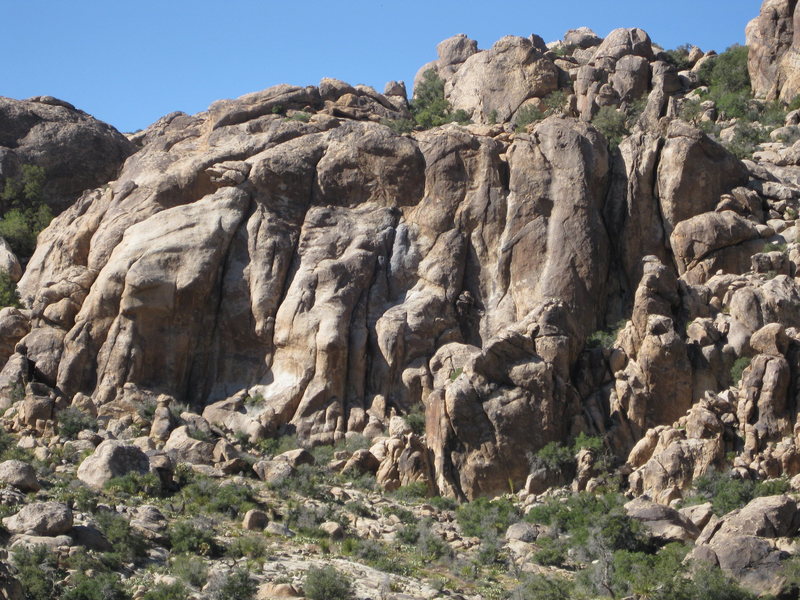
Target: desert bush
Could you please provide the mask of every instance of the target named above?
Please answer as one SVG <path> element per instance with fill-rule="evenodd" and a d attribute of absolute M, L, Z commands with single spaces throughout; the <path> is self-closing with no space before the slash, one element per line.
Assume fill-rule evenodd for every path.
<path fill-rule="evenodd" d="M 74 573 L 70 578 L 68 586 L 58 598 L 62 600 L 127 600 L 131 598 L 122 585 L 118 574 L 110 572 L 79 572 Z M 145 595 L 143 600 L 178 600 L 178 596 L 152 596 Z M 182 595 L 181 600 L 186 597 Z"/>
<path fill-rule="evenodd" d="M 600 108 L 592 120 L 594 127 L 604 135 L 611 149 L 616 149 L 619 145 L 624 137 L 629 133 L 627 122 L 629 117 L 622 111 L 609 106 L 605 106 Z"/>
<path fill-rule="evenodd" d="M 321 568 L 312 567 L 307 572 L 304 585 L 304 592 L 306 597 L 310 600 L 348 600 L 353 598 L 353 594 L 352 583 L 349 577 L 330 566 L 326 566 Z"/>
<path fill-rule="evenodd" d="M 21 307 L 21 303 L 16 283 L 8 272 L 4 271 L 0 271 L 0 308 L 5 307 Z"/>
<path fill-rule="evenodd" d="M 218 578 L 212 581 L 210 598 L 213 600 L 250 600 L 254 598 L 258 587 L 256 581 L 250 576 L 250 572 L 246 569 L 240 568 L 224 576 Z"/>
<path fill-rule="evenodd" d="M 202 558 L 188 554 L 183 554 L 174 557 L 171 566 L 171 571 L 175 576 L 180 578 L 193 587 L 201 588 L 206 584 L 208 576 L 208 570 L 204 560 Z"/>
<path fill-rule="evenodd" d="M 197 477 L 180 489 L 179 495 L 184 501 L 189 509 L 194 512 L 204 511 L 223 514 L 233 518 L 255 507 L 251 486 L 227 483 L 221 485 L 208 477 Z"/>
<path fill-rule="evenodd" d="M 45 201 L 43 187 L 45 179 L 45 172 L 43 168 L 30 164 L 21 166 L 20 174 L 14 178 L 8 178 L 0 195 L 0 236 L 6 240 L 24 265 L 34 252 L 37 234 L 48 225 L 54 216 Z"/>
<path fill-rule="evenodd" d="M 226 555 L 236 558 L 240 558 L 245 557 L 253 559 L 260 559 L 265 557 L 267 553 L 267 544 L 264 536 L 252 535 L 246 535 L 236 538 L 231 541 L 226 550 Z"/>
<path fill-rule="evenodd" d="M 757 482 L 742 479 L 734 478 L 729 474 L 716 471 L 711 471 L 696 479 L 694 483 L 694 494 L 686 500 L 688 504 L 710 501 L 714 512 L 720 516 L 745 505 L 755 498 L 783 494 L 789 491 L 790 487 L 789 482 L 785 479 L 775 479 Z"/>
<path fill-rule="evenodd" d="M 69 407 L 58 413 L 58 417 L 57 422 L 59 434 L 70 439 L 75 439 L 81 431 L 86 430 L 97 431 L 97 420 L 77 408 Z"/>
<path fill-rule="evenodd" d="M 421 403 L 413 407 L 404 417 L 406 422 L 411 429 L 413 433 L 420 436 L 425 434 L 425 416 L 424 407 Z"/>
<path fill-rule="evenodd" d="M 736 358 L 731 368 L 730 373 L 731 380 L 733 385 L 737 386 L 741 380 L 744 371 L 749 365 L 751 361 L 751 357 L 743 357 Z"/>
<path fill-rule="evenodd" d="M 428 487 L 426 483 L 422 482 L 415 482 L 402 486 L 393 492 L 392 495 L 396 498 L 403 501 L 410 502 L 426 499 L 428 495 Z"/>
<path fill-rule="evenodd" d="M 50 600 L 57 597 L 57 584 L 64 577 L 65 573 L 58 565 L 54 555 L 43 545 L 31 548 L 19 547 L 13 550 L 13 562 L 17 570 L 17 578 L 23 589 L 25 600 Z"/>
<path fill-rule="evenodd" d="M 426 129 L 442 125 L 449 122 L 450 106 L 444 95 L 444 82 L 439 76 L 435 69 L 429 69 L 423 75 L 423 79 L 415 90 L 415 98 L 411 105 L 411 111 L 417 126 Z"/>
<path fill-rule="evenodd" d="M 511 600 L 571 600 L 575 597 L 575 584 L 573 580 L 561 575 L 536 574 L 534 575 L 525 575 L 520 586 L 512 593 Z"/>
<path fill-rule="evenodd" d="M 123 563 L 137 562 L 146 555 L 147 544 L 143 537 L 131 529 L 129 522 L 125 517 L 109 510 L 99 511 L 95 516 L 96 521 L 99 528 L 111 544 L 113 548 L 112 552 L 106 553 L 103 559 L 112 566 L 117 566 Z"/>
<path fill-rule="evenodd" d="M 172 524 L 169 529 L 169 538 L 172 551 L 177 554 L 184 553 L 191 553 L 203 556 L 213 556 L 219 553 L 220 548 L 215 539 L 213 531 L 201 524 L 192 520 L 183 520 Z"/>
<path fill-rule="evenodd" d="M 108 493 L 128 497 L 137 497 L 144 498 L 157 497 L 161 496 L 163 492 L 161 479 L 154 473 L 143 473 L 130 472 L 125 475 L 113 478 L 106 483 L 104 488 Z"/>
<path fill-rule="evenodd" d="M 464 535 L 479 537 L 485 537 L 490 532 L 500 533 L 505 531 L 510 525 L 518 521 L 521 514 L 511 501 L 505 498 L 497 498 L 491 501 L 483 497 L 462 505 L 456 509 L 456 519 Z"/>
<path fill-rule="evenodd" d="M 692 45 L 684 44 L 674 49 L 664 51 L 661 56 L 678 71 L 681 71 L 691 69 L 692 64 L 689 60 L 689 53 Z"/>

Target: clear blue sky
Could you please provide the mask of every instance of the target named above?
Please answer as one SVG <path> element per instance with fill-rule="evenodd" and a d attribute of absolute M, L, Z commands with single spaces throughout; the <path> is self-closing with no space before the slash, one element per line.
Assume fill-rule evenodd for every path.
<path fill-rule="evenodd" d="M 141 128 L 173 110 L 197 113 L 219 98 L 234 97 L 284 82 L 302 85 L 315 84 L 325 76 L 371 85 L 380 91 L 389 79 L 405 80 L 409 88 L 418 67 L 436 57 L 435 44 L 455 33 L 465 33 L 478 41 L 480 48 L 487 48 L 503 35 L 537 33 L 547 41 L 560 39 L 567 29 L 587 25 L 603 36 L 616 27 L 643 27 L 658 44 L 668 49 L 687 42 L 720 51 L 735 43 L 744 43 L 744 26 L 759 13 L 760 0 L 542 0 L 480 2 L 471 0 L 339 1 L 201 0 L 0 0 L 0 95 L 18 98 L 47 94 L 61 98 L 126 132 Z"/>

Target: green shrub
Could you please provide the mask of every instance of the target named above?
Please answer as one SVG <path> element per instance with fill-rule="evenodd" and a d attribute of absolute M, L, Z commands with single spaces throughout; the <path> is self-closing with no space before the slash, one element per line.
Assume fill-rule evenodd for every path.
<path fill-rule="evenodd" d="M 210 596 L 212 600 L 249 600 L 255 597 L 258 586 L 256 582 L 250 575 L 248 570 L 241 568 L 230 573 L 215 583 Z"/>
<path fill-rule="evenodd" d="M 541 538 L 537 540 L 539 548 L 533 555 L 533 560 L 537 563 L 544 566 L 552 566 L 561 567 L 567 562 L 567 546 L 565 542 L 561 540 L 549 538 Z"/>
<path fill-rule="evenodd" d="M 513 596 L 514 600 L 571 600 L 576 597 L 575 592 L 575 583 L 570 579 L 561 575 L 534 574 L 525 576 L 520 587 L 515 590 Z"/>
<path fill-rule="evenodd" d="M 414 122 L 418 128 L 427 129 L 443 125 L 450 122 L 465 124 L 470 122 L 468 113 L 462 110 L 453 111 L 444 94 L 444 82 L 439 76 L 435 69 L 429 69 L 423 75 L 422 80 L 416 88 L 414 94 L 415 98 L 411 103 L 411 112 Z M 396 127 L 406 127 L 406 123 Z"/>
<path fill-rule="evenodd" d="M 21 448 L 17 445 L 18 440 L 0 426 L 0 460 L 4 461 L 13 459 L 20 460 L 24 462 L 33 463 L 35 460 L 33 453 L 29 450 Z"/>
<path fill-rule="evenodd" d="M 691 49 L 691 45 L 685 44 L 671 50 L 667 50 L 662 53 L 662 57 L 678 71 L 688 70 L 692 68 L 692 64 L 689 60 L 689 53 Z"/>
<path fill-rule="evenodd" d="M 400 134 L 409 133 L 414 130 L 416 123 L 413 119 L 382 119 L 381 123 L 387 126 L 395 133 Z"/>
<path fill-rule="evenodd" d="M 726 149 L 739 159 L 749 158 L 756 151 L 759 144 L 769 139 L 763 129 L 757 125 L 744 122 L 736 124 L 734 128 L 734 136 L 728 141 L 723 143 Z"/>
<path fill-rule="evenodd" d="M 432 497 L 426 501 L 439 511 L 452 510 L 456 510 L 458 503 L 453 499 L 448 497 L 438 496 Z"/>
<path fill-rule="evenodd" d="M 609 349 L 613 348 L 617 337 L 627 324 L 627 320 L 623 319 L 603 330 L 598 330 L 591 334 L 587 340 L 588 347 L 593 348 L 604 348 Z"/>
<path fill-rule="evenodd" d="M 326 566 L 321 568 L 312 567 L 307 571 L 304 586 L 304 592 L 306 597 L 310 600 L 348 600 L 354 597 L 351 580 L 348 576 L 340 572 L 331 566 Z"/>
<path fill-rule="evenodd" d="M 425 434 L 425 426 L 426 420 L 424 408 L 422 404 L 412 406 L 411 411 L 405 415 L 405 421 L 411 429 L 414 434 L 421 436 Z"/>
<path fill-rule="evenodd" d="M 786 479 L 775 479 L 757 482 L 735 478 L 728 474 L 715 471 L 711 471 L 694 481 L 694 488 L 696 495 L 688 499 L 689 504 L 706 501 L 711 501 L 714 513 L 721 516 L 731 511 L 744 506 L 752 500 L 758 497 L 778 495 L 787 493 L 791 487 Z"/>
<path fill-rule="evenodd" d="M 23 589 L 25 600 L 50 600 L 56 597 L 57 583 L 65 576 L 65 572 L 58 565 L 55 557 L 44 545 L 31 548 L 20 547 L 13 550 L 13 562 L 17 570 L 17 578 Z"/>
<path fill-rule="evenodd" d="M 179 582 L 169 584 L 165 583 L 159 583 L 147 591 L 142 598 L 142 600 L 185 600 L 188 596 L 186 587 Z"/>
<path fill-rule="evenodd" d="M 288 119 L 306 123 L 310 121 L 311 114 L 303 111 L 297 111 Z"/>
<path fill-rule="evenodd" d="M 497 533 L 503 532 L 512 524 L 518 521 L 520 517 L 519 511 L 512 502 L 504 498 L 498 498 L 491 500 L 484 498 L 479 498 L 471 502 L 462 505 L 456 509 L 456 519 L 464 535 L 479 537 L 484 537 L 490 531 Z"/>
<path fill-rule="evenodd" d="M 544 468 L 551 472 L 558 472 L 574 470 L 575 466 L 574 454 L 571 447 L 567 446 L 560 442 L 549 442 L 536 453 L 535 458 L 535 466 Z"/>
<path fill-rule="evenodd" d="M 267 544 L 264 536 L 252 535 L 244 535 L 233 540 L 229 545 L 226 551 L 226 555 L 236 558 L 248 557 L 254 559 L 260 559 L 265 557 L 267 553 Z"/>
<path fill-rule="evenodd" d="M 249 486 L 229 483 L 220 485 L 212 479 L 205 477 L 198 477 L 180 490 L 179 495 L 193 512 L 205 511 L 223 514 L 233 518 L 255 507 L 252 490 Z"/>
<path fill-rule="evenodd" d="M 526 521 L 551 526 L 557 531 L 570 536 L 572 546 L 583 546 L 588 543 L 593 534 L 599 534 L 613 550 L 640 550 L 645 543 L 641 526 L 638 522 L 629 518 L 623 507 L 625 500 L 620 494 L 609 493 L 596 495 L 588 492 L 570 495 L 565 502 L 555 498 L 548 499 L 544 504 L 532 507 L 525 518 Z"/>
<path fill-rule="evenodd" d="M 563 110 L 567 100 L 567 94 L 562 90 L 556 90 L 543 98 L 539 108 L 532 105 L 527 105 L 520 108 L 517 112 L 514 121 L 515 129 L 519 132 L 523 132 L 527 125 L 544 119 L 552 115 L 557 114 Z"/>
<path fill-rule="evenodd" d="M 77 572 L 72 575 L 68 586 L 60 597 L 60 600 L 126 600 L 130 597 L 123 587 L 119 577 L 116 573 L 106 572 L 99 573 L 94 571 L 89 574 L 82 572 Z M 145 595 L 143 600 L 178 600 L 178 596 L 151 596 Z M 181 600 L 186 597 L 182 595 Z"/>
<path fill-rule="evenodd" d="M 415 90 L 415 98 L 411 105 L 411 111 L 417 125 L 423 129 L 427 129 L 445 124 L 449 121 L 450 106 L 444 95 L 444 82 L 439 76 L 435 69 L 429 69 L 423 75 L 422 80 Z"/>
<path fill-rule="evenodd" d="M 143 473 L 130 472 L 122 476 L 113 478 L 105 484 L 104 489 L 111 494 L 116 494 L 128 497 L 138 497 L 142 498 L 159 497 L 163 493 L 161 480 L 157 474 L 153 473 Z"/>
<path fill-rule="evenodd" d="M 788 249 L 788 245 L 785 243 L 770 242 L 765 244 L 762 248 L 761 252 L 766 253 L 776 251 L 784 252 Z"/>
<path fill-rule="evenodd" d="M 428 494 L 428 487 L 426 483 L 422 482 L 414 482 L 407 485 L 402 486 L 393 492 L 392 495 L 396 498 L 408 502 L 427 498 Z"/>
<path fill-rule="evenodd" d="M 59 434 L 70 439 L 76 439 L 78 433 L 84 430 L 96 431 L 98 426 L 96 420 L 88 414 L 74 407 L 68 407 L 58 413 L 58 417 L 57 422 Z"/>
<path fill-rule="evenodd" d="M 7 307 L 21 307 L 21 303 L 16 283 L 8 272 L 4 271 L 0 271 L 0 308 Z"/>
<path fill-rule="evenodd" d="M 180 578 L 193 587 L 201 588 L 206 584 L 208 576 L 208 570 L 204 560 L 202 558 L 188 554 L 182 554 L 173 558 L 171 565 L 171 571 L 175 576 Z"/>
<path fill-rule="evenodd" d="M 750 357 L 744 357 L 744 356 L 736 359 L 733 364 L 730 371 L 731 380 L 733 385 L 738 386 L 741 380 L 744 370 L 750 365 L 751 359 Z"/>
<path fill-rule="evenodd" d="M 606 139 L 610 147 L 614 149 L 618 147 L 622 140 L 629 132 L 627 124 L 628 117 L 624 112 L 609 106 L 605 106 L 600 108 L 596 115 L 592 118 L 592 123 L 597 130 L 601 132 Z"/>
<path fill-rule="evenodd" d="M 41 167 L 30 165 L 23 165 L 19 177 L 6 179 L 4 188 L 0 196 L 0 212 L 3 216 L 0 220 L 0 236 L 6 239 L 14 252 L 24 265 L 34 252 L 37 234 L 46 227 L 53 218 L 53 214 L 45 202 L 43 191 L 45 172 Z"/>
<path fill-rule="evenodd" d="M 210 529 L 191 520 L 184 520 L 173 523 L 169 529 L 170 546 L 173 552 L 177 554 L 184 553 L 192 553 L 204 556 L 213 556 L 219 553 L 219 547 L 215 539 L 214 534 Z"/>
<path fill-rule="evenodd" d="M 107 510 L 96 513 L 95 518 L 98 526 L 113 547 L 113 551 L 105 554 L 105 560 L 113 566 L 123 563 L 137 562 L 146 555 L 147 544 L 143 537 L 131 529 L 128 520 L 119 514 Z"/>

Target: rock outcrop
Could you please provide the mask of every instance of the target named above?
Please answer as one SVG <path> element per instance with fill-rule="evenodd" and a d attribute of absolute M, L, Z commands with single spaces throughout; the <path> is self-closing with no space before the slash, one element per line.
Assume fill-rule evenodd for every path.
<path fill-rule="evenodd" d="M 31 164 L 43 168 L 46 176 L 44 194 L 54 212 L 60 212 L 72 204 L 82 192 L 106 183 L 115 178 L 122 164 L 136 149 L 132 143 L 112 127 L 99 121 L 68 103 L 48 96 L 41 96 L 22 101 L 0 97 L 0 181 L 19 175 L 22 165 Z"/>
<path fill-rule="evenodd" d="M 746 43 L 749 49 L 748 67 L 753 91 L 757 96 L 772 100 L 779 98 L 787 102 L 793 100 L 800 92 L 800 33 L 800 15 L 796 0 L 763 0 L 759 16 L 749 23 L 746 29 Z"/>

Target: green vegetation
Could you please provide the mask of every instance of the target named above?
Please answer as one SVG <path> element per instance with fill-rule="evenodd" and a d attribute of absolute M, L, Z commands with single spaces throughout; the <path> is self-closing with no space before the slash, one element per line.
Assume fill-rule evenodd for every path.
<path fill-rule="evenodd" d="M 694 487 L 695 494 L 687 499 L 687 504 L 693 504 L 711 501 L 714 513 L 721 516 L 731 511 L 744 506 L 756 497 L 777 495 L 789 492 L 790 486 L 786 479 L 776 479 L 757 482 L 732 477 L 728 474 L 712 471 L 695 480 Z"/>
<path fill-rule="evenodd" d="M 254 598 L 258 587 L 256 582 L 252 579 L 248 570 L 239 568 L 214 582 L 213 588 L 210 597 L 213 600 L 249 600 Z"/>
<path fill-rule="evenodd" d="M 435 69 L 429 69 L 423 74 L 423 78 L 415 90 L 415 97 L 411 104 L 411 111 L 412 119 L 383 120 L 383 123 L 398 133 L 404 133 L 416 129 L 428 129 L 452 122 L 466 124 L 470 122 L 470 117 L 465 111 L 461 110 L 454 111 L 444 96 L 444 82 L 439 76 Z"/>
<path fill-rule="evenodd" d="M 690 44 L 684 44 L 674 49 L 664 51 L 661 56 L 678 71 L 681 71 L 691 69 L 692 64 L 689 60 L 689 54 L 692 47 Z"/>
<path fill-rule="evenodd" d="M 151 589 L 146 592 L 142 598 L 142 600 L 185 600 L 188 594 L 185 586 L 179 582 L 169 584 L 163 583 L 157 584 Z"/>
<path fill-rule="evenodd" d="M 148 473 L 142 474 L 134 472 L 130 472 L 123 476 L 116 477 L 107 482 L 104 487 L 105 491 L 113 495 L 118 495 L 127 498 L 135 497 L 144 498 L 148 498 L 161 496 L 163 492 L 160 478 L 154 473 Z"/>
<path fill-rule="evenodd" d="M 21 307 L 20 299 L 16 284 L 8 272 L 4 271 L 0 271 L 0 308 L 9 306 L 18 308 Z"/>
<path fill-rule="evenodd" d="M 183 520 L 172 524 L 169 529 L 169 536 L 171 548 L 174 553 L 190 553 L 202 556 L 213 556 L 218 554 L 220 549 L 215 539 L 214 534 L 208 527 L 193 520 Z"/>
<path fill-rule="evenodd" d="M 766 253 L 776 251 L 782 252 L 786 252 L 788 248 L 788 244 L 786 243 L 769 242 L 764 245 L 761 252 Z"/>
<path fill-rule="evenodd" d="M 623 319 L 606 329 L 598 330 L 591 334 L 587 340 L 588 347 L 593 348 L 603 348 L 610 349 L 614 346 L 617 337 L 627 324 L 627 320 Z"/>
<path fill-rule="evenodd" d="M 220 484 L 210 478 L 195 476 L 190 482 L 183 486 L 178 494 L 185 504 L 186 508 L 193 513 L 206 512 L 225 514 L 231 518 L 235 518 L 247 511 L 255 507 L 252 490 L 249 486 L 229 483 L 225 484 Z"/>
<path fill-rule="evenodd" d="M 24 591 L 25 600 L 50 600 L 57 597 L 57 584 L 64 576 L 63 570 L 59 568 L 54 555 L 43 545 L 28 549 L 24 547 L 17 548 L 13 552 L 13 562 L 17 570 L 17 577 Z"/>
<path fill-rule="evenodd" d="M 19 176 L 7 179 L 0 195 L 0 237 L 6 239 L 16 255 L 23 264 L 27 263 L 35 248 L 37 234 L 48 225 L 54 216 L 45 202 L 43 187 L 45 179 L 45 172 L 43 168 L 33 165 L 23 165 Z"/>
<path fill-rule="evenodd" d="M 456 509 L 456 519 L 463 533 L 468 536 L 485 537 L 489 532 L 502 533 L 512 524 L 518 521 L 520 516 L 519 511 L 510 500 L 501 497 L 493 500 L 489 500 L 485 498 L 479 498 L 471 502 L 462 505 Z"/>
<path fill-rule="evenodd" d="M 96 419 L 76 408 L 72 407 L 68 407 L 58 413 L 58 417 L 57 421 L 59 434 L 70 439 L 76 439 L 78 433 L 84 430 L 96 431 L 98 426 Z"/>
<path fill-rule="evenodd" d="M 130 597 L 122 586 L 119 576 L 115 573 L 109 572 L 79 572 L 72 575 L 68 586 L 59 597 L 62 600 L 126 600 Z M 148 600 L 173 600 L 174 596 L 170 597 L 162 596 L 150 598 L 144 596 Z"/>
<path fill-rule="evenodd" d="M 744 371 L 749 365 L 751 361 L 751 357 L 744 357 L 744 356 L 736 359 L 731 368 L 730 373 L 731 380 L 733 385 L 738 386 L 741 380 Z"/>
<path fill-rule="evenodd" d="M 330 566 L 319 568 L 312 567 L 307 572 L 304 585 L 304 592 L 306 597 L 310 600 L 348 600 L 353 597 L 352 583 L 349 577 Z"/>
<path fill-rule="evenodd" d="M 602 106 L 592 119 L 592 124 L 601 132 L 608 142 L 609 146 L 612 150 L 617 148 L 621 142 L 623 138 L 629 134 L 629 117 L 624 111 L 608 106 Z"/>
<path fill-rule="evenodd" d="M 105 553 L 103 557 L 104 561 L 109 567 L 114 568 L 126 563 L 136 563 L 146 555 L 147 545 L 143 537 L 132 530 L 127 519 L 121 515 L 107 510 L 98 512 L 95 517 L 99 528 L 111 544 L 114 549 L 110 552 Z"/>
<path fill-rule="evenodd" d="M 536 453 L 532 466 L 534 468 L 543 468 L 552 473 L 563 473 L 568 480 L 574 476 L 576 466 L 575 456 L 580 450 L 585 449 L 593 451 L 596 457 L 596 467 L 601 470 L 610 469 L 613 458 L 606 450 L 602 437 L 592 437 L 580 432 L 571 445 L 560 442 L 551 442 L 547 444 Z"/>
<path fill-rule="evenodd" d="M 524 132 L 527 125 L 544 119 L 552 115 L 560 113 L 563 110 L 567 100 L 567 94 L 562 90 L 557 90 L 543 98 L 540 107 L 529 105 L 520 108 L 517 112 L 514 123 L 515 127 L 518 132 Z"/>

